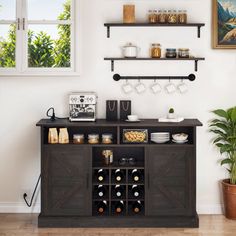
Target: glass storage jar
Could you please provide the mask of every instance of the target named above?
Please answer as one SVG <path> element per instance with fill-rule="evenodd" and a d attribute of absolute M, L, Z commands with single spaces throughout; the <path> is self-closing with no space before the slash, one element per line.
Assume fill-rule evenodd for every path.
<path fill-rule="evenodd" d="M 73 143 L 76 144 L 84 144 L 84 134 L 74 134 L 73 137 Z"/>
<path fill-rule="evenodd" d="M 176 58 L 177 56 L 177 54 L 176 49 L 172 48 L 167 48 L 166 51 L 166 58 Z"/>
<path fill-rule="evenodd" d="M 99 142 L 99 134 L 89 134 L 88 137 L 88 143 L 91 144 L 98 144 Z"/>
<path fill-rule="evenodd" d="M 157 12 L 158 11 L 154 10 L 155 11 L 149 10 L 148 19 L 149 19 L 149 23 L 157 23 Z"/>
<path fill-rule="evenodd" d="M 155 44 L 152 44 L 151 49 L 151 57 L 154 58 L 161 58 L 161 45 L 157 43 L 153 43 Z"/>
<path fill-rule="evenodd" d="M 180 10 L 178 13 L 178 23 L 182 24 L 186 24 L 187 22 L 187 11 L 185 10 Z"/>
<path fill-rule="evenodd" d="M 105 144 L 112 144 L 113 142 L 113 135 L 111 134 L 102 134 L 102 143 Z"/>
<path fill-rule="evenodd" d="M 160 10 L 158 14 L 158 22 L 161 23 L 166 23 L 167 21 L 167 15 L 168 17 L 167 12 L 166 10 L 162 11 Z"/>
<path fill-rule="evenodd" d="M 181 58 L 189 58 L 190 56 L 189 49 L 185 48 L 180 48 L 178 51 L 178 57 Z"/>
<path fill-rule="evenodd" d="M 172 11 L 169 11 L 168 16 L 168 23 L 173 24 L 177 23 L 177 14 L 176 10 Z"/>

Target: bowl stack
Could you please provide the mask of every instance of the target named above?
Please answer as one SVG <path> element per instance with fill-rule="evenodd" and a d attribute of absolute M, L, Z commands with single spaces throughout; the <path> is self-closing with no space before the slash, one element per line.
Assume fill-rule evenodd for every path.
<path fill-rule="evenodd" d="M 182 133 L 178 133 L 180 134 L 173 134 L 172 137 L 172 141 L 175 143 L 177 143 L 181 144 L 189 142 L 188 141 L 188 134 Z"/>
<path fill-rule="evenodd" d="M 165 143 L 170 141 L 170 133 L 168 132 L 159 132 L 155 133 L 151 133 L 151 141 L 157 143 Z"/>

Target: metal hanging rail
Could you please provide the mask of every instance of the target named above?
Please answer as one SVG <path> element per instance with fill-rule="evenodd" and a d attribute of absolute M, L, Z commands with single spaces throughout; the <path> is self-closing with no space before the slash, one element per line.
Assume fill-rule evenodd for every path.
<path fill-rule="evenodd" d="M 194 74 L 190 74 L 187 76 L 122 76 L 118 74 L 114 74 L 113 78 L 115 81 L 126 80 L 186 80 L 193 81 L 197 78 L 196 77 Z"/>

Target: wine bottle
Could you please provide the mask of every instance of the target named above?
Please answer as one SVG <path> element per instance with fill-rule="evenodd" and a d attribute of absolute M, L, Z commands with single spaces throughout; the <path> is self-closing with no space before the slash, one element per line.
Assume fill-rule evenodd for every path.
<path fill-rule="evenodd" d="M 132 206 L 132 208 L 133 212 L 137 214 L 137 213 L 141 212 L 142 208 L 142 205 L 140 201 L 135 202 Z"/>
<path fill-rule="evenodd" d="M 107 201 L 101 201 L 103 202 L 99 202 L 97 206 L 97 212 L 100 214 L 102 214 L 106 211 L 107 207 Z"/>
<path fill-rule="evenodd" d="M 140 181 L 141 177 L 141 173 L 140 170 L 135 169 L 133 170 L 132 171 L 132 177 L 133 181 L 137 182 Z"/>
<path fill-rule="evenodd" d="M 124 208 L 124 202 L 122 201 L 118 201 L 120 202 L 116 203 L 115 208 L 115 212 L 119 214 L 123 212 Z"/>
<path fill-rule="evenodd" d="M 123 194 L 124 190 L 120 185 L 116 185 L 115 188 L 115 193 L 117 197 L 121 197 Z"/>
<path fill-rule="evenodd" d="M 97 191 L 97 193 L 99 197 L 103 197 L 105 195 L 106 191 L 105 187 L 103 185 L 99 185 Z"/>
<path fill-rule="evenodd" d="M 106 176 L 105 171 L 103 169 L 99 169 L 97 173 L 97 179 L 99 182 L 103 182 L 105 180 Z"/>
<path fill-rule="evenodd" d="M 121 170 L 119 169 L 118 168 L 115 172 L 115 179 L 117 182 L 121 182 L 124 176 Z"/>
<path fill-rule="evenodd" d="M 135 197 L 139 197 L 141 193 L 140 187 L 136 185 L 133 185 L 132 188 L 132 195 Z"/>

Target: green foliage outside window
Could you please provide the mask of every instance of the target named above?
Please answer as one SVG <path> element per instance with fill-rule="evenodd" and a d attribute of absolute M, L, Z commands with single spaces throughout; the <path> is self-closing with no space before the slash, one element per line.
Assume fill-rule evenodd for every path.
<path fill-rule="evenodd" d="M 37 34 L 31 30 L 28 31 L 28 66 L 31 67 L 70 67 L 71 63 L 70 61 L 71 53 L 70 47 L 71 43 L 71 38 L 70 25 L 58 25 L 58 32 L 59 38 L 55 40 L 50 37 L 47 33 L 42 31 Z M 15 60 L 16 38 L 16 28 L 15 24 L 10 26 L 7 39 L 0 38 L 0 67 L 15 67 Z M 71 0 L 67 0 L 64 4 L 64 9 L 62 13 L 58 16 L 58 20 L 69 20 L 71 16 L 70 17 L 71 4 Z"/>

